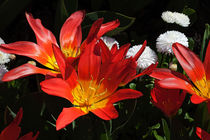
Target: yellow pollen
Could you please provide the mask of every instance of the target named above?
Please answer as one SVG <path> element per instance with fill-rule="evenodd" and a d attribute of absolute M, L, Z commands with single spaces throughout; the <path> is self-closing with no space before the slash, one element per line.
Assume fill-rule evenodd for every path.
<path fill-rule="evenodd" d="M 92 80 L 80 80 L 77 85 L 71 92 L 74 98 L 74 100 L 73 104 L 78 107 L 85 112 L 88 113 L 90 110 L 98 108 L 102 108 L 105 107 L 108 100 L 107 98 L 110 94 L 107 89 L 108 88 L 104 88 L 104 86 L 102 83 L 103 79 L 102 79 L 98 82 L 92 78 L 90 79 Z"/>
<path fill-rule="evenodd" d="M 80 55 L 80 49 L 77 47 L 71 48 L 73 47 L 68 47 L 70 48 L 61 48 L 62 51 L 66 58 L 67 57 L 78 57 L 76 56 Z"/>
<path fill-rule="evenodd" d="M 197 87 L 193 87 L 193 89 L 196 93 L 197 95 L 207 99 L 210 99 L 210 95 L 209 90 L 210 92 L 210 86 L 209 81 L 206 80 L 206 76 L 205 76 L 200 80 L 196 80 L 198 81 L 194 82 L 194 85 Z"/>

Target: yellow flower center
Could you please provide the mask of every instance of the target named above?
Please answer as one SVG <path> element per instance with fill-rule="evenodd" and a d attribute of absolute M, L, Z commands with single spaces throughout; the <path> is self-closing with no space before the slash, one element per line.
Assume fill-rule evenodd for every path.
<path fill-rule="evenodd" d="M 44 65 L 47 67 L 58 72 L 59 70 L 60 72 L 58 65 L 56 61 L 55 56 L 51 56 L 53 57 L 48 57 L 48 60 L 46 64 Z"/>
<path fill-rule="evenodd" d="M 80 55 L 80 49 L 77 47 L 71 48 L 73 47 L 68 47 L 70 48 L 61 48 L 62 51 L 66 58 L 67 56 L 67 58 L 70 57 L 78 57 L 76 56 Z"/>
<path fill-rule="evenodd" d="M 196 80 L 198 81 L 194 82 L 194 85 L 197 87 L 193 87 L 194 92 L 195 91 L 197 95 L 207 99 L 210 99 L 210 92 L 209 94 L 210 88 L 210 81 L 208 81 L 206 80 L 206 76 L 204 76 L 201 80 Z"/>
<path fill-rule="evenodd" d="M 76 106 L 80 107 L 80 109 L 86 113 L 87 113 L 91 110 L 99 108 L 101 108 L 105 107 L 108 101 L 107 97 L 111 94 L 106 90 L 108 89 L 103 87 L 105 86 L 102 84 L 103 79 L 100 79 L 102 80 L 98 83 L 94 80 L 88 80 L 90 81 L 84 80 L 82 80 L 78 81 L 78 85 L 71 91 L 74 98 L 74 100 L 73 104 Z"/>

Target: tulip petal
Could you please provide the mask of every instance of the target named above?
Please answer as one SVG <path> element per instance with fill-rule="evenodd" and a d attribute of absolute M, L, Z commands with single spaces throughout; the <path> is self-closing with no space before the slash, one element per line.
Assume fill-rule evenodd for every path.
<path fill-rule="evenodd" d="M 66 59 L 64 55 L 61 51 L 60 48 L 59 48 L 53 44 L 53 46 L 52 44 L 54 54 L 58 65 L 62 75 L 65 80 L 69 78 L 71 78 L 69 77 L 73 74 L 76 74 L 75 71 L 71 65 L 72 64 L 68 61 Z"/>
<path fill-rule="evenodd" d="M 43 65 L 44 65 L 49 68 L 53 69 L 55 68 L 55 64 L 53 64 L 50 56 L 42 47 L 32 42 L 24 41 L 19 41 L 17 42 L 16 42 L 8 44 L 1 44 L 0 47 L 0 51 L 2 51 L 6 53 L 15 54 L 29 57 L 36 60 L 37 61 Z M 51 46 L 52 48 L 52 43 Z"/>
<path fill-rule="evenodd" d="M 200 59 L 188 48 L 178 43 L 174 43 L 172 49 L 173 47 L 173 51 L 180 64 L 181 64 L 183 68 L 192 81 L 195 82 L 204 78 L 205 76 L 205 72 L 204 67 Z"/>
<path fill-rule="evenodd" d="M 38 131 L 34 137 L 32 132 L 30 132 L 26 134 L 17 140 L 36 140 L 39 134 L 39 133 Z"/>
<path fill-rule="evenodd" d="M 86 113 L 79 109 L 75 107 L 71 107 L 69 108 L 63 108 L 63 109 L 59 116 L 58 117 L 57 121 L 56 122 L 56 130 L 59 130 L 63 128 L 69 124 L 77 118 L 81 116 L 86 114 Z"/>
<path fill-rule="evenodd" d="M 45 80 L 40 83 L 41 87 L 41 89 L 45 92 L 50 95 L 56 96 L 64 98 L 68 100 L 72 103 L 73 103 L 73 97 L 71 93 L 72 88 L 73 88 L 75 87 L 70 87 L 70 85 L 65 81 L 60 78 L 53 78 Z"/>
<path fill-rule="evenodd" d="M 112 62 L 117 62 L 122 60 L 125 59 L 126 54 L 130 46 L 129 42 L 128 44 L 126 44 L 120 47 L 118 51 L 113 55 L 113 59 Z"/>
<path fill-rule="evenodd" d="M 209 80 L 210 80 L 210 70 L 209 72 L 210 66 L 210 42 L 209 40 L 208 46 L 206 52 L 204 63 L 204 66 L 206 74 L 206 79 Z"/>
<path fill-rule="evenodd" d="M 103 18 L 99 18 L 101 19 L 96 20 L 92 25 L 87 37 L 86 40 L 84 40 L 80 48 L 82 51 L 89 46 L 94 45 L 97 43 L 97 33 L 98 33 L 103 21 Z"/>
<path fill-rule="evenodd" d="M 97 19 L 99 20 L 95 21 L 91 28 L 87 38 L 85 41 L 86 45 L 84 49 L 85 49 L 83 53 L 80 57 L 80 59 L 78 65 L 78 72 L 79 78 L 84 80 L 95 79 L 97 78 L 100 71 L 101 59 L 99 52 L 97 49 L 98 46 L 96 44 L 96 35 L 103 21 L 103 19 Z"/>
<path fill-rule="evenodd" d="M 57 42 L 55 37 L 50 30 L 46 29 L 42 24 L 40 19 L 34 19 L 32 15 L 27 13 L 26 12 L 26 17 L 28 21 L 36 36 L 37 42 L 38 45 L 42 47 L 49 56 L 52 56 L 53 54 L 52 48 L 52 44 L 58 45 L 57 44 Z"/>
<path fill-rule="evenodd" d="M 148 74 L 152 74 L 150 73 L 157 67 L 158 63 L 157 61 L 155 64 L 152 64 L 147 68 L 139 74 L 138 74 L 134 77 L 132 78 L 134 79 L 141 76 Z M 151 75 L 151 77 L 152 77 L 152 76 Z"/>
<path fill-rule="evenodd" d="M 146 47 L 147 41 L 145 40 L 140 50 L 135 54 L 134 59 L 137 61 L 145 49 Z"/>
<path fill-rule="evenodd" d="M 112 104 L 108 104 L 105 108 L 101 108 L 93 110 L 90 111 L 99 117 L 104 120 L 109 120 L 114 119 L 118 117 L 118 113 L 114 106 Z"/>
<path fill-rule="evenodd" d="M 136 90 L 130 89 L 119 89 L 119 90 L 109 97 L 111 103 L 114 103 L 122 100 L 129 99 L 133 99 L 138 98 L 144 95 L 140 92 Z"/>
<path fill-rule="evenodd" d="M 151 69 L 153 70 L 149 72 L 152 72 L 148 75 L 159 80 L 165 79 L 168 78 L 175 78 L 177 77 L 184 80 L 188 82 L 190 82 L 185 75 L 182 74 L 178 72 L 173 71 L 169 69 L 163 68 L 154 68 L 156 69 Z"/>
<path fill-rule="evenodd" d="M 193 89 L 192 85 L 190 84 L 186 81 L 179 78 L 166 78 L 168 79 L 164 79 L 158 82 L 161 87 L 171 89 L 181 89 L 185 90 L 190 93 L 192 94 L 196 94 L 196 93 Z"/>
<path fill-rule="evenodd" d="M 17 140 L 19 136 L 21 130 L 22 129 L 18 126 L 21 121 L 23 115 L 23 111 L 21 107 L 18 113 L 17 112 L 15 119 L 1 132 L 0 137 L 1 140 Z"/>
<path fill-rule="evenodd" d="M 199 104 L 207 100 L 207 99 L 204 98 L 195 94 L 194 93 L 191 97 L 191 102 L 194 104 Z"/>
<path fill-rule="evenodd" d="M 68 51 L 72 53 L 72 54 L 76 54 L 79 48 L 78 48 L 81 43 L 82 38 L 81 29 L 81 22 L 83 21 L 85 14 L 85 12 L 83 11 L 78 11 L 76 12 L 75 12 L 66 20 L 61 29 L 60 36 L 60 44 L 63 52 L 63 50 L 68 53 Z M 75 57 L 68 54 L 69 56 L 66 57 Z"/>
<path fill-rule="evenodd" d="M 112 55 L 109 49 L 103 41 L 103 40 L 100 39 L 99 41 L 99 45 L 101 49 L 101 51 L 102 63 L 109 62 L 109 61 L 112 57 Z"/>
<path fill-rule="evenodd" d="M 119 20 L 118 19 L 110 22 L 108 22 L 104 24 L 101 25 L 103 26 L 101 26 L 97 36 L 99 37 L 97 38 L 99 38 L 105 34 L 106 33 L 118 27 L 120 24 Z"/>
<path fill-rule="evenodd" d="M 205 131 L 199 127 L 196 127 L 196 133 L 198 137 L 202 140 L 210 140 L 210 134 Z"/>
<path fill-rule="evenodd" d="M 31 64 L 27 63 L 25 64 L 24 64 L 11 70 L 4 74 L 3 79 L 2 77 L 2 81 L 9 81 L 13 80 L 27 76 L 35 74 L 42 74 L 44 75 L 49 74 L 56 75 L 56 73 L 52 73 L 52 71 L 50 70 L 39 68 Z"/>

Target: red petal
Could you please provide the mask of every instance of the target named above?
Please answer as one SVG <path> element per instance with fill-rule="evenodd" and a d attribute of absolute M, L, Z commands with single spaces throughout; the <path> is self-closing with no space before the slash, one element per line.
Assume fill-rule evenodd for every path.
<path fill-rule="evenodd" d="M 111 49 L 111 53 L 114 54 L 116 53 L 118 49 L 117 44 L 114 44 Z"/>
<path fill-rule="evenodd" d="M 60 48 L 59 48 L 53 44 L 53 46 L 52 44 L 54 54 L 58 65 L 62 75 L 65 80 L 69 78 L 73 73 L 76 74 L 75 71 L 71 65 L 72 64 L 68 62 L 65 58 L 65 57 L 61 51 Z"/>
<path fill-rule="evenodd" d="M 63 108 L 63 110 L 62 111 L 58 117 L 57 121 L 56 122 L 56 130 L 59 130 L 63 128 L 69 124 L 77 118 L 81 116 L 86 114 L 86 113 L 79 109 L 74 107 L 70 107 L 72 108 Z"/>
<path fill-rule="evenodd" d="M 125 56 L 130 46 L 129 42 L 128 44 L 126 44 L 120 47 L 118 51 L 112 56 L 114 56 L 112 61 L 115 62 L 121 61 L 121 60 L 125 59 Z"/>
<path fill-rule="evenodd" d="M 40 46 L 32 42 L 24 41 L 20 41 L 18 42 L 7 44 L 1 44 L 0 49 L 0 51 L 2 51 L 6 53 L 15 54 L 25 56 L 32 58 L 36 60 L 40 63 L 44 65 L 46 65 L 48 62 L 48 60 L 50 56 L 50 54 L 49 54 Z M 52 43 L 51 46 L 52 48 Z"/>
<path fill-rule="evenodd" d="M 91 42 L 94 38 L 97 39 L 97 33 L 98 33 L 103 22 L 103 18 L 99 18 L 101 19 L 96 20 L 93 24 L 89 32 L 87 39 L 86 38 L 87 44 Z"/>
<path fill-rule="evenodd" d="M 32 132 L 30 132 L 26 134 L 17 140 L 36 140 L 39 134 L 39 133 L 38 131 L 34 137 Z"/>
<path fill-rule="evenodd" d="M 158 80 L 155 80 L 155 85 L 154 87 L 151 91 L 151 97 L 152 97 L 151 101 L 154 105 L 160 109 L 169 117 L 170 117 L 176 114 L 178 110 L 182 104 L 185 98 L 186 92 L 187 91 L 183 91 L 181 94 L 179 89 L 171 89 L 161 88 L 158 83 Z"/>
<path fill-rule="evenodd" d="M 97 36 L 99 37 L 97 38 L 99 38 L 105 34 L 106 33 L 118 27 L 120 24 L 119 20 L 115 20 L 104 24 L 101 25 L 103 26 L 101 26 Z"/>
<path fill-rule="evenodd" d="M 112 57 L 112 55 L 109 49 L 103 41 L 103 40 L 100 39 L 99 41 L 99 45 L 101 49 L 101 51 L 102 63 L 108 62 Z"/>
<path fill-rule="evenodd" d="M 141 55 L 145 49 L 146 47 L 147 41 L 145 40 L 140 50 L 138 51 L 134 57 L 134 58 L 137 62 L 138 59 Z"/>
<path fill-rule="evenodd" d="M 80 59 L 78 65 L 78 69 L 79 79 L 88 80 L 93 79 L 97 79 L 98 75 L 100 71 L 101 61 L 101 57 L 97 53 L 96 49 L 97 49 L 95 45 L 96 44 L 91 44 L 93 45 L 89 45 L 87 48 L 86 47 L 84 52 L 80 57 Z"/>
<path fill-rule="evenodd" d="M 208 46 L 206 52 L 204 63 L 205 73 L 206 71 L 206 76 L 207 80 L 210 79 L 210 70 L 209 72 L 210 66 L 210 42 L 209 40 Z"/>
<path fill-rule="evenodd" d="M 203 79 L 204 75 L 205 77 L 205 72 L 204 67 L 202 63 L 198 57 L 188 48 L 178 43 L 174 43 L 172 49 L 173 47 L 173 51 L 176 56 L 176 57 L 183 68 L 192 81 L 195 82 L 195 81 Z"/>
<path fill-rule="evenodd" d="M 53 74 L 51 70 L 43 69 L 37 67 L 31 64 L 27 63 L 25 64 L 24 64 L 9 71 L 10 72 L 5 73 L 2 79 L 2 81 L 9 81 L 13 80 L 27 76 L 35 74 L 41 74 L 45 75 L 49 73 L 49 74 L 51 73 Z"/>
<path fill-rule="evenodd" d="M 159 80 L 165 79 L 168 78 L 177 78 L 177 77 L 182 79 L 188 82 L 189 82 L 189 81 L 186 76 L 185 76 L 182 74 L 178 72 L 173 71 L 169 69 L 163 68 L 157 68 L 153 69 L 149 75 L 150 76 Z"/>
<path fill-rule="evenodd" d="M 107 120 L 109 120 L 114 119 L 118 117 L 118 113 L 114 106 L 111 104 L 110 104 L 104 108 L 94 109 L 96 110 L 91 110 L 91 112 L 92 112 L 96 115 L 102 119 Z"/>
<path fill-rule="evenodd" d="M 70 49 L 74 50 L 78 48 L 81 43 L 82 36 L 81 31 L 81 22 L 83 21 L 85 14 L 85 12 L 83 11 L 79 11 L 75 12 L 66 20 L 61 29 L 60 36 L 60 43 L 61 47 L 67 49 L 67 50 Z"/>
<path fill-rule="evenodd" d="M 70 85 L 65 81 L 60 78 L 53 78 L 45 80 L 40 83 L 41 87 L 41 89 L 45 92 L 50 95 L 56 96 L 64 98 L 68 100 L 72 103 L 73 103 L 73 97 L 71 93 L 72 88 L 73 88 L 75 87 L 70 87 Z"/>
<path fill-rule="evenodd" d="M 36 36 L 37 42 L 37 44 L 43 48 L 47 53 L 50 56 L 54 55 L 53 54 L 52 48 L 52 44 L 56 44 L 57 46 L 57 42 L 55 37 L 52 33 L 52 32 L 45 28 L 42 24 L 40 19 L 34 19 L 32 15 L 27 13 L 26 12 L 26 17 L 28 21 Z"/>
<path fill-rule="evenodd" d="M 17 140 L 19 136 L 21 130 L 22 129 L 18 126 L 21 121 L 23 113 L 23 111 L 21 107 L 18 113 L 17 112 L 15 119 L 1 132 L 0 137 L 1 140 Z"/>
<path fill-rule="evenodd" d="M 132 78 L 134 79 L 141 76 L 148 74 L 152 74 L 150 73 L 157 67 L 158 63 L 157 61 L 156 64 L 152 64 L 147 68 L 139 74 Z M 151 75 L 151 77 L 152 77 L 152 76 Z"/>
<path fill-rule="evenodd" d="M 196 133 L 198 137 L 202 140 L 210 140 L 210 134 L 205 131 L 199 127 L 196 127 Z"/>
<path fill-rule="evenodd" d="M 159 83 L 161 87 L 171 89 L 181 89 L 185 90 L 190 93 L 193 94 L 197 94 L 191 89 L 193 88 L 191 84 L 190 84 L 186 81 L 183 80 L 179 78 L 166 78 L 168 79 L 164 79 L 158 82 Z"/>
<path fill-rule="evenodd" d="M 191 97 L 191 102 L 195 104 L 199 104 L 207 100 L 208 99 L 202 98 L 202 97 L 195 94 L 194 93 Z"/>
<path fill-rule="evenodd" d="M 140 92 L 132 89 L 119 89 L 119 90 L 109 97 L 111 103 L 114 103 L 122 100 L 129 99 L 133 99 L 138 98 L 144 95 Z"/>

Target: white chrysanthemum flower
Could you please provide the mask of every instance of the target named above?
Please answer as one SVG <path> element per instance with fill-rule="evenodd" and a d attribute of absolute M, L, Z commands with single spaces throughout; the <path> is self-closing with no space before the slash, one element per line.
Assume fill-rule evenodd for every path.
<path fill-rule="evenodd" d="M 5 65 L 0 65 L 0 83 L 3 81 L 1 81 L 5 73 L 8 72 L 8 71 Z"/>
<path fill-rule="evenodd" d="M 105 36 L 101 37 L 101 38 L 107 46 L 109 49 L 110 51 L 112 47 L 114 44 L 117 44 L 117 48 L 119 49 L 119 45 L 118 41 L 117 41 L 113 38 L 106 36 Z"/>
<path fill-rule="evenodd" d="M 188 27 L 190 23 L 190 20 L 188 16 L 182 13 L 167 11 L 166 11 L 162 13 L 161 17 L 165 22 L 170 23 L 175 23 L 183 27 Z"/>
<path fill-rule="evenodd" d="M 0 52 L 0 64 L 4 64 L 9 62 L 10 60 L 10 54 L 2 52 L 1 50 Z M 5 43 L 0 37 L 0 45 Z"/>
<path fill-rule="evenodd" d="M 159 36 L 156 41 L 156 47 L 158 52 L 168 54 L 173 54 L 172 45 L 173 43 L 177 42 L 187 47 L 188 47 L 188 39 L 183 33 L 176 31 L 168 31 L 164 33 Z"/>
<path fill-rule="evenodd" d="M 173 15 L 174 15 L 173 12 L 169 11 L 166 11 L 162 13 L 161 17 L 165 22 L 170 23 L 174 23 L 175 21 L 175 19 Z"/>
<path fill-rule="evenodd" d="M 155 64 L 157 61 L 157 56 L 155 52 L 148 46 L 146 46 L 145 50 L 143 52 L 140 56 L 137 61 L 137 70 L 142 69 L 142 70 L 147 68 L 148 67 L 152 64 Z M 127 59 L 128 58 L 132 56 L 133 58 L 137 52 L 141 49 L 142 45 L 136 45 L 132 47 L 128 50 L 128 51 L 126 55 Z"/>
<path fill-rule="evenodd" d="M 188 27 L 190 23 L 190 20 L 188 16 L 182 13 L 174 12 L 173 15 L 174 13 L 175 23 L 183 27 Z"/>

